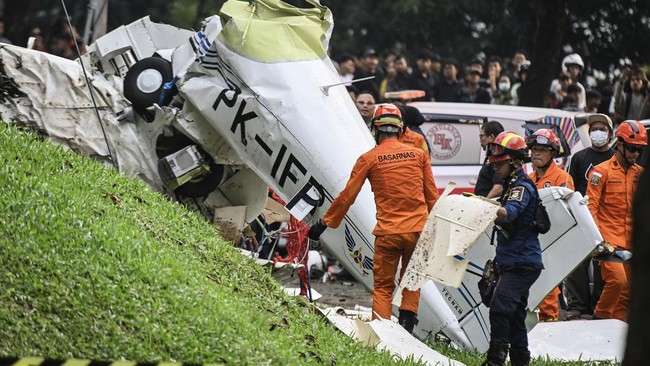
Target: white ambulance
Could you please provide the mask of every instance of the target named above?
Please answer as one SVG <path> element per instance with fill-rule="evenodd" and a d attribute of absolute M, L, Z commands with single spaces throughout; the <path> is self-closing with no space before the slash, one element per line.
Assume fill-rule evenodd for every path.
<path fill-rule="evenodd" d="M 473 192 L 481 166 L 485 159 L 485 151 L 481 148 L 479 138 L 480 128 L 483 123 L 494 120 L 500 122 L 506 130 L 512 130 L 525 137 L 536 130 L 543 128 L 552 128 L 561 139 L 563 150 L 556 161 L 563 167 L 570 155 L 584 148 L 581 136 L 575 126 L 585 119 L 586 115 L 580 112 L 574 112 L 552 109 L 512 106 L 462 103 L 415 102 L 408 105 L 418 108 L 425 118 L 425 122 L 420 127 L 425 134 L 431 148 L 430 157 L 437 186 L 444 189 L 451 180 L 457 183 L 454 193 L 465 192 Z"/>

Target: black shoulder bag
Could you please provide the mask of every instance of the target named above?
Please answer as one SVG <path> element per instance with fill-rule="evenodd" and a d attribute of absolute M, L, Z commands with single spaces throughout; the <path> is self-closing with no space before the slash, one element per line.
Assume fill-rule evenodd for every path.
<path fill-rule="evenodd" d="M 494 261 L 490 258 L 486 263 L 484 268 L 482 277 L 478 283 L 479 292 L 481 297 L 482 302 L 486 307 L 490 307 L 491 300 L 493 295 L 497 280 L 497 276 Z"/>
<path fill-rule="evenodd" d="M 545 207 L 542 202 L 535 184 L 529 176 L 524 176 L 526 180 L 527 180 L 532 184 L 535 189 L 536 196 L 535 200 L 535 214 L 534 221 L 530 224 L 531 230 L 532 230 L 540 234 L 545 234 L 550 230 L 551 226 L 551 222 L 549 216 Z"/>

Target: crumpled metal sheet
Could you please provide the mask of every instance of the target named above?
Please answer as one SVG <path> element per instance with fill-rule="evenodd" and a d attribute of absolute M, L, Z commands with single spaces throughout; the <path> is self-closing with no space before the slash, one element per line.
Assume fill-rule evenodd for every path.
<path fill-rule="evenodd" d="M 431 279 L 449 286 L 459 287 L 464 276 L 468 265 L 468 260 L 455 257 L 463 254 L 483 233 L 496 217 L 496 213 L 499 207 L 495 202 L 479 197 L 467 197 L 460 195 L 449 195 L 438 200 L 431 212 L 423 230 L 410 262 L 400 283 L 400 288 L 396 293 L 401 294 L 401 289 L 418 290 L 424 282 Z M 396 295 L 396 301 L 402 296 Z"/>
<path fill-rule="evenodd" d="M 403 359 L 411 358 L 420 361 L 427 365 L 445 365 L 462 366 L 464 363 L 452 359 L 430 348 L 412 335 L 394 321 L 383 319 L 368 321 L 362 320 L 359 315 L 355 315 L 351 316 L 347 315 L 348 310 L 340 308 L 327 308 L 323 309 L 316 307 L 327 319 L 343 333 L 366 346 L 388 351 L 396 357 Z"/>
<path fill-rule="evenodd" d="M 118 121 L 117 117 L 129 104 L 115 84 L 99 75 L 88 75 L 91 85 L 100 119 L 98 119 L 80 63 L 75 60 L 70 60 L 15 46 L 3 45 L 0 49 L 0 61 L 5 75 L 14 81 L 25 95 L 19 98 L 7 98 L 0 103 L 0 117 L 6 122 L 36 127 L 45 132 L 55 142 L 63 145 L 82 155 L 95 157 L 106 163 L 110 163 L 109 146 L 118 170 L 130 176 L 139 177 L 161 191 L 162 187 L 157 171 L 156 159 L 149 161 L 148 157 L 155 156 L 152 141 L 147 141 L 147 137 L 160 133 L 161 126 L 156 126 L 157 131 L 151 131 L 153 126 L 139 126 L 129 122 Z M 108 144 L 102 132 L 102 124 L 108 139 Z"/>

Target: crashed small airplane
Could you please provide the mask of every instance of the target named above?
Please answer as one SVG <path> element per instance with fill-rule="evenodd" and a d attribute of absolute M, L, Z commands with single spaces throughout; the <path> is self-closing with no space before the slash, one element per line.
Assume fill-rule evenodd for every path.
<path fill-rule="evenodd" d="M 199 32 L 153 23 L 146 17 L 116 29 L 97 40 L 79 60 L 69 60 L 25 48 L 0 44 L 0 116 L 6 123 L 33 127 L 71 150 L 114 166 L 124 174 L 142 179 L 153 188 L 203 213 L 210 221 L 231 223 L 240 230 L 258 217 L 266 205 L 269 186 L 285 201 L 287 210 L 298 219 L 313 222 L 323 216 L 333 199 L 344 187 L 356 158 L 376 145 L 326 53 L 333 25 L 332 12 L 315 0 L 307 0 L 304 9 L 275 0 L 226 1 L 218 16 L 207 18 Z M 457 346 L 487 350 L 489 342 L 488 312 L 478 296 L 477 282 L 486 260 L 494 256 L 494 248 L 490 244 L 492 202 L 472 197 L 447 195 L 439 201 L 432 212 L 418 250 L 400 287 L 422 288 L 419 322 L 414 334 L 424 339 L 442 333 Z M 542 236 L 546 269 L 532 289 L 528 309 L 533 311 L 542 298 L 603 242 L 580 195 L 558 187 L 540 191 L 554 223 L 551 232 Z M 320 240 L 350 273 L 367 288 L 372 289 L 375 212 L 373 194 L 366 183 L 339 229 L 326 231 Z"/>

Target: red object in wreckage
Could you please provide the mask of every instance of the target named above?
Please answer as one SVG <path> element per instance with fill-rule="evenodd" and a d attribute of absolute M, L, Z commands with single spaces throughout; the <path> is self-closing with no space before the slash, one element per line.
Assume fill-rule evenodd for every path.
<path fill-rule="evenodd" d="M 285 258 L 276 255 L 273 259 L 274 262 L 293 263 L 299 263 L 305 266 L 299 269 L 298 274 L 300 281 L 301 288 L 300 293 L 301 296 L 307 296 L 309 283 L 309 278 L 307 270 L 308 262 L 309 243 L 308 236 L 309 227 L 303 222 L 298 220 L 292 215 L 289 224 L 280 234 L 287 237 L 287 241 L 286 248 L 289 255 Z M 270 190 L 272 199 L 283 205 L 287 204 L 274 191 Z"/>

